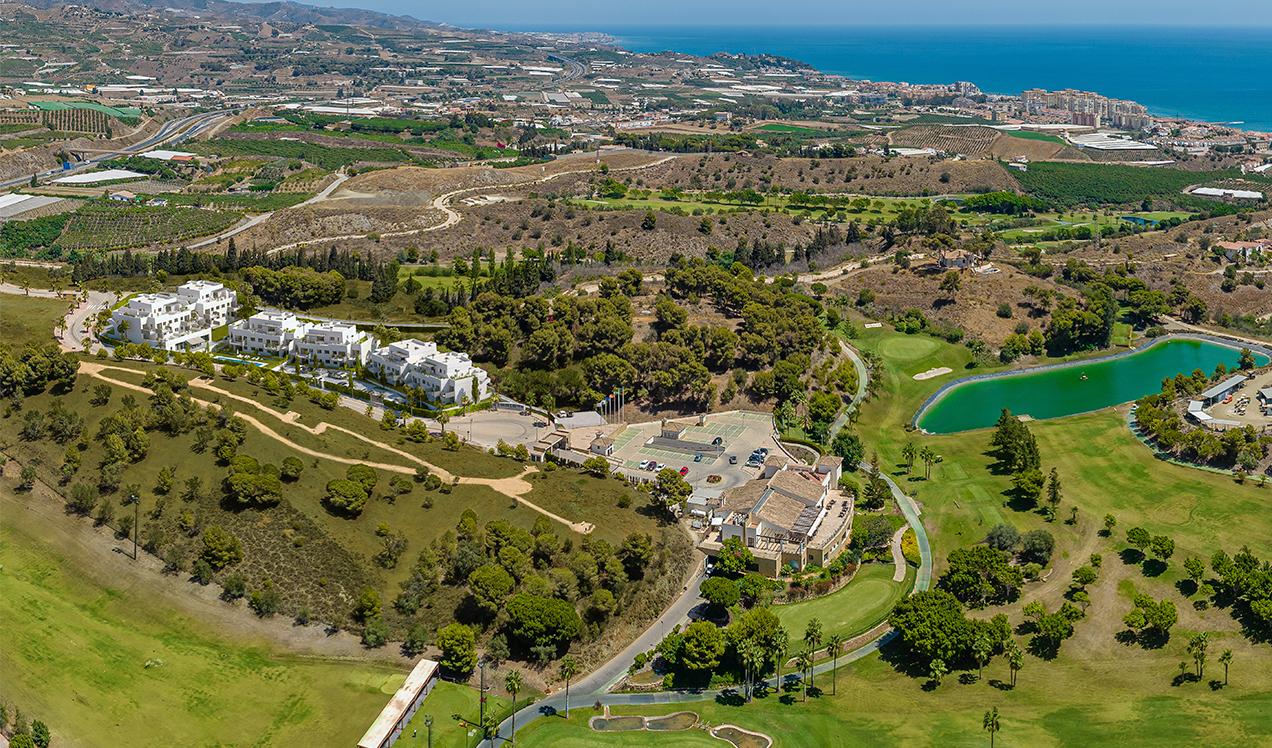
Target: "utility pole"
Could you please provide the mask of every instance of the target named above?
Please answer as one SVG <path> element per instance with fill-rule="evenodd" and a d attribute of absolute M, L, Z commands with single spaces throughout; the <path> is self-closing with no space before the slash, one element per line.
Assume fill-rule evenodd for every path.
<path fill-rule="evenodd" d="M 485 681 L 486 658 L 482 657 L 479 661 L 480 675 L 480 679 L 479 683 L 480 687 L 479 692 L 480 696 L 479 701 L 479 728 L 485 729 L 485 711 L 487 696 L 487 689 Z"/>
<path fill-rule="evenodd" d="M 135 562 L 138 557 L 139 512 L 139 496 L 134 493 L 129 496 L 134 508 L 133 538 L 134 544 L 133 555 L 132 557 Z"/>

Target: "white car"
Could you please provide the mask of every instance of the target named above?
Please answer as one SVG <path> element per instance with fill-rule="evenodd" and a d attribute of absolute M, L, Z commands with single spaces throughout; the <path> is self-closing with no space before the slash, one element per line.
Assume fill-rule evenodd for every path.
<path fill-rule="evenodd" d="M 665 463 L 657 463 L 655 470 L 660 471 L 666 468 L 666 467 Z"/>

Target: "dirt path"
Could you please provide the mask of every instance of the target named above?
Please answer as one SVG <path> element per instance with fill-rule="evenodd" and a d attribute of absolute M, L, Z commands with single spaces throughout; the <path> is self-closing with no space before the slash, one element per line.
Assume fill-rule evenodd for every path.
<path fill-rule="evenodd" d="M 328 430 L 339 431 L 378 448 L 399 456 L 416 465 L 425 467 L 445 482 L 456 482 L 461 485 L 478 485 L 488 487 L 547 517 L 567 526 L 576 533 L 590 534 L 595 526 L 587 522 L 574 522 L 541 507 L 524 497 L 534 488 L 525 476 L 538 471 L 527 465 L 518 476 L 495 479 L 459 476 L 401 449 L 350 430 L 324 421 L 312 426 L 301 423 L 299 414 L 292 412 L 283 413 L 246 397 L 229 392 L 203 380 L 195 379 L 189 382 L 190 386 L 251 406 L 287 424 L 304 430 L 318 437 Z M 240 411 L 234 414 L 265 435 L 301 454 L 348 465 L 363 465 L 399 474 L 414 475 L 417 467 L 405 465 L 356 459 L 335 455 L 298 444 L 251 415 Z M 151 391 L 142 386 L 107 376 L 104 372 L 110 370 L 134 373 L 136 370 L 86 361 L 81 363 L 80 372 L 111 384 L 149 395 Z M 192 398 L 205 407 L 211 407 L 215 404 L 198 398 Z"/>
<path fill-rule="evenodd" d="M 597 169 L 589 168 L 562 171 L 528 181 L 497 185 L 483 185 L 459 189 L 444 193 L 433 199 L 430 207 L 444 214 L 443 222 L 422 228 L 388 232 L 377 232 L 381 238 L 408 236 L 448 229 L 462 221 L 463 215 L 450 206 L 452 201 L 459 196 L 475 192 L 521 187 L 548 182 L 564 176 L 589 173 Z M 368 238 L 368 233 L 318 237 L 277 246 L 266 251 L 267 255 L 317 243 L 354 240 Z M 641 170 L 656 166 L 678 158 L 679 154 L 664 157 L 645 164 L 611 169 L 610 173 Z"/>
<path fill-rule="evenodd" d="M 894 564 L 894 571 L 893 582 L 901 582 L 905 580 L 907 570 L 906 563 L 902 549 L 902 539 L 906 531 L 910 528 L 903 526 L 896 531 L 891 539 L 890 545 L 891 553 Z"/>

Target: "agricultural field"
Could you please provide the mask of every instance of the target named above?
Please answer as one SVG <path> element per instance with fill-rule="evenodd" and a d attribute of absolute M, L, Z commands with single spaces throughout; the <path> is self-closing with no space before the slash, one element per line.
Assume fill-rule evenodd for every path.
<path fill-rule="evenodd" d="M 923 124 L 894 131 L 889 134 L 889 140 L 893 145 L 918 148 L 929 148 L 952 153 L 958 153 L 971 158 L 987 157 L 994 142 L 1000 135 L 999 131 L 991 128 L 978 126 L 956 127 Z"/>
<path fill-rule="evenodd" d="M 157 207 L 115 204 L 102 202 L 86 205 L 70 216 L 54 245 L 64 250 L 121 249 L 166 244 L 213 234 L 231 227 L 242 218 L 242 214 L 229 210 L 207 210 L 190 207 Z"/>
<path fill-rule="evenodd" d="M 1151 168 L 1109 164 L 1054 163 L 1031 163 L 1028 171 L 1014 174 L 1026 193 L 1057 206 L 1070 207 L 1082 205 L 1124 205 L 1148 199 L 1159 199 L 1180 204 L 1214 204 L 1179 194 L 1188 186 L 1243 179 L 1262 184 L 1272 184 L 1272 179 L 1230 171 L 1195 172 L 1168 168 Z"/>
<path fill-rule="evenodd" d="M 424 163 L 406 150 L 391 147 L 345 148 L 320 145 L 293 140 L 257 140 L 219 138 L 190 144 L 189 149 L 202 155 L 227 157 L 240 156 L 260 156 L 285 159 L 299 159 L 331 172 L 345 166 L 363 163 L 418 164 Z"/>

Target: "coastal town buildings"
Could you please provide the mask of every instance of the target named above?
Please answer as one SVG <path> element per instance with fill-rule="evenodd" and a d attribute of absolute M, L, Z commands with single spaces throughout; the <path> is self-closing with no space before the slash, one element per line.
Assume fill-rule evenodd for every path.
<path fill-rule="evenodd" d="M 490 392 L 490 378 L 486 371 L 475 366 L 466 352 L 441 352 L 435 343 L 410 338 L 379 347 L 370 353 L 366 367 L 368 372 L 390 384 L 420 389 L 428 400 L 449 404 L 461 404 L 467 402 L 477 402 L 486 398 Z"/>
<path fill-rule="evenodd" d="M 184 283 L 174 292 L 140 294 L 129 299 L 125 305 L 113 311 L 111 315 L 111 326 L 116 336 L 128 342 L 169 350 L 195 350 L 211 347 L 212 329 L 226 325 L 237 306 L 236 293 L 217 282 L 197 280 Z"/>

